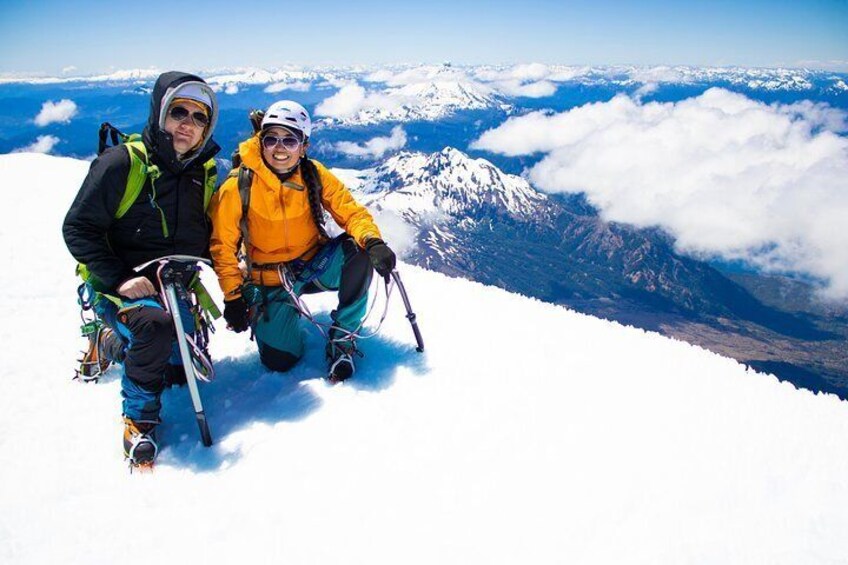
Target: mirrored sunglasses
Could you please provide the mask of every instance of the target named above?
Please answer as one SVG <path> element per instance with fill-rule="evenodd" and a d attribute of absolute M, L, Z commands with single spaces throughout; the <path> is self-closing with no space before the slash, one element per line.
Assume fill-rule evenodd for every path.
<path fill-rule="evenodd" d="M 206 127 L 209 123 L 209 119 L 207 115 L 199 111 L 192 112 L 188 109 L 182 106 L 177 105 L 170 108 L 168 116 L 176 121 L 183 122 L 190 116 L 193 123 L 199 127 Z"/>

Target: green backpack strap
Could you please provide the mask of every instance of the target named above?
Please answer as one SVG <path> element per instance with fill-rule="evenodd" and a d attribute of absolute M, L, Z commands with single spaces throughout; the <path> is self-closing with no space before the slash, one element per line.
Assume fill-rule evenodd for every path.
<path fill-rule="evenodd" d="M 123 144 L 130 156 L 130 170 L 127 178 L 125 190 L 115 214 L 116 219 L 123 217 L 140 195 L 148 176 L 154 181 L 162 174 L 157 165 L 150 165 L 146 148 L 139 135 L 135 134 L 130 136 L 128 141 Z"/>
<path fill-rule="evenodd" d="M 218 188 L 217 177 L 217 165 L 215 159 L 211 158 L 203 164 L 204 170 L 204 210 L 207 210 L 212 197 Z"/>

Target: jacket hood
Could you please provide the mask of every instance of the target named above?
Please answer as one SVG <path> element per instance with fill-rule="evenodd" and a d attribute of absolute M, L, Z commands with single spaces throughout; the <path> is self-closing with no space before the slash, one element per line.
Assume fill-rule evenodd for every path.
<path fill-rule="evenodd" d="M 170 71 L 159 75 L 152 92 L 150 110 L 147 124 L 143 132 L 143 140 L 155 154 L 161 163 L 174 172 L 178 172 L 186 168 L 195 161 L 203 162 L 216 154 L 220 149 L 211 137 L 217 123 L 219 111 L 216 95 L 203 79 L 195 75 L 177 71 Z M 210 123 L 199 146 L 186 158 L 181 161 L 178 159 L 173 147 L 173 137 L 160 128 L 163 112 L 167 110 L 172 100 L 180 95 L 180 90 L 195 90 L 199 88 L 206 94 L 211 102 L 210 113 Z"/>

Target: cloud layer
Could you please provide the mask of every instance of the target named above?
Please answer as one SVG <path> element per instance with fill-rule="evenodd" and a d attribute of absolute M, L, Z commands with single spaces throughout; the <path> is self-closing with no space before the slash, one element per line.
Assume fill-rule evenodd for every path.
<path fill-rule="evenodd" d="M 392 130 L 390 136 L 384 137 L 375 137 L 361 144 L 344 141 L 336 143 L 334 146 L 336 150 L 348 155 L 358 157 L 370 157 L 379 158 L 388 153 L 403 148 L 407 142 L 407 135 L 401 126 L 395 126 Z"/>
<path fill-rule="evenodd" d="M 34 120 L 36 125 L 40 127 L 46 126 L 52 123 L 68 123 L 77 114 L 78 110 L 77 105 L 71 100 L 67 99 L 63 99 L 58 102 L 48 101 L 43 103 L 41 110 Z"/>
<path fill-rule="evenodd" d="M 824 104 L 805 102 L 789 105 L 767 105 L 715 87 L 700 96 L 673 103 L 645 103 L 620 95 L 608 102 L 586 105 L 564 113 L 549 115 L 538 112 L 512 119 L 482 135 L 472 146 L 508 155 L 547 154 L 528 174 L 532 183 L 549 192 L 584 192 L 607 220 L 633 224 L 642 227 L 661 226 L 675 236 L 679 250 L 698 255 L 744 260 L 769 271 L 806 273 L 825 280 L 830 298 L 848 299 L 848 230 L 843 229 L 848 213 L 848 139 L 838 134 L 848 130 L 848 115 Z"/>

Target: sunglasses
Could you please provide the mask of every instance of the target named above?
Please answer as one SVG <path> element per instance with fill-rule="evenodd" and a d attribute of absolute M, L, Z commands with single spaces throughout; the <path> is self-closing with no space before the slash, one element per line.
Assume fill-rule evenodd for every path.
<path fill-rule="evenodd" d="M 289 151 L 296 151 L 302 142 L 298 138 L 291 136 L 280 137 L 272 135 L 267 135 L 262 138 L 262 144 L 265 149 L 272 149 L 279 145 L 280 146 Z"/>
<path fill-rule="evenodd" d="M 168 113 L 169 117 L 179 122 L 184 122 L 190 115 L 192 123 L 199 127 L 206 127 L 209 123 L 209 117 L 202 112 L 198 111 L 192 112 L 188 109 L 182 106 L 173 106 Z"/>

